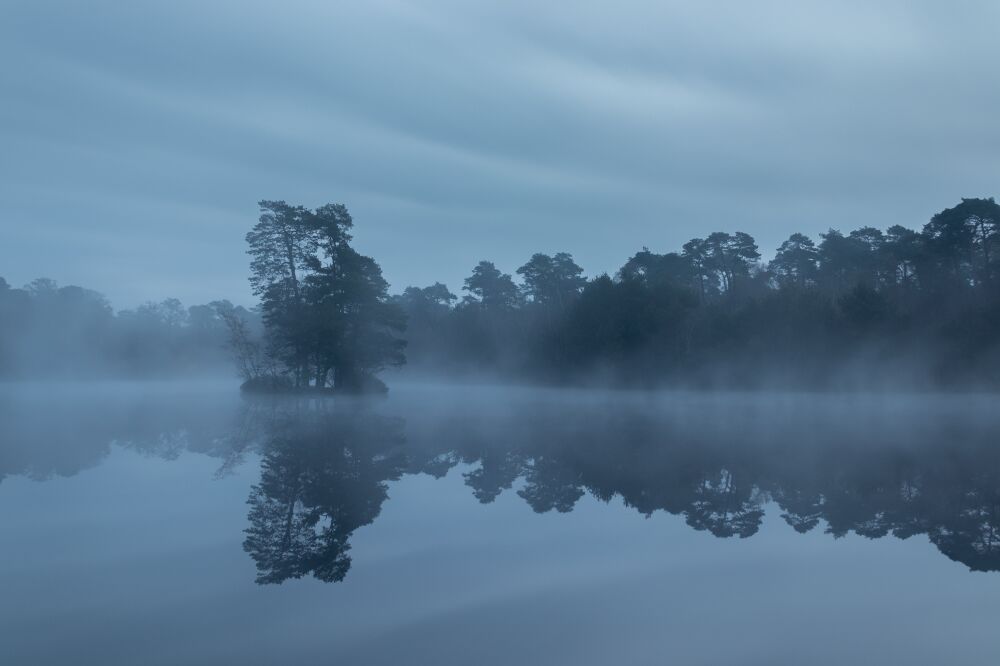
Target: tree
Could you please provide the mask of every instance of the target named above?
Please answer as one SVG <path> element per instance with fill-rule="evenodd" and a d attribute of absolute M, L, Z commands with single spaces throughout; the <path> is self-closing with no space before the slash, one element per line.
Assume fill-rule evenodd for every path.
<path fill-rule="evenodd" d="M 960 204 L 936 214 L 925 226 L 922 234 L 936 262 L 940 272 L 953 281 L 971 285 L 993 282 L 996 276 L 996 247 L 1000 224 L 1000 206 L 992 199 L 963 198 Z"/>
<path fill-rule="evenodd" d="M 443 312 L 450 308 L 453 302 L 457 300 L 457 296 L 450 291 L 447 286 L 439 282 L 435 282 L 434 284 L 423 288 L 410 286 L 405 289 L 401 297 L 402 302 L 407 310 L 413 312 Z"/>
<path fill-rule="evenodd" d="M 885 240 L 883 232 L 873 227 L 867 226 L 850 232 L 848 239 L 854 243 L 856 248 L 856 269 L 858 280 L 874 289 L 879 288 L 886 277 L 883 262 L 883 248 Z"/>
<path fill-rule="evenodd" d="M 267 327 L 269 352 L 286 366 L 296 386 L 308 384 L 307 369 L 310 352 L 310 328 L 302 291 L 302 279 L 314 265 L 319 243 L 315 227 L 308 220 L 309 212 L 301 206 L 292 206 L 283 201 L 264 201 L 259 202 L 261 213 L 258 222 L 246 236 L 251 258 L 251 270 L 250 281 L 254 294 L 261 298 L 261 307 Z"/>
<path fill-rule="evenodd" d="M 246 236 L 251 257 L 251 284 L 260 298 L 268 340 L 268 353 L 282 364 L 296 387 L 326 387 L 332 370 L 334 390 L 359 390 L 374 382 L 374 373 L 388 365 L 401 365 L 405 360 L 402 340 L 397 336 L 405 327 L 405 318 L 400 308 L 388 300 L 387 285 L 376 261 L 358 253 L 349 244 L 353 220 L 343 204 L 328 204 L 311 211 L 301 206 L 291 206 L 282 201 L 260 201 L 261 213 L 258 224 Z"/>
<path fill-rule="evenodd" d="M 893 225 L 887 229 L 882 246 L 883 263 L 887 269 L 887 279 L 894 284 L 907 288 L 914 286 L 917 278 L 917 267 L 922 255 L 921 236 L 916 232 L 899 225 Z"/>
<path fill-rule="evenodd" d="M 781 285 L 792 285 L 802 288 L 814 282 L 817 270 L 818 253 L 813 241 L 801 233 L 793 233 L 778 249 L 774 258 L 770 263 L 769 267 Z"/>
<path fill-rule="evenodd" d="M 307 302 L 316 315 L 317 355 L 316 362 L 316 386 L 325 386 L 329 372 L 333 371 L 333 388 L 355 391 L 364 389 L 375 373 L 388 366 L 399 366 L 405 362 L 404 350 L 405 342 L 397 336 L 406 328 L 405 315 L 400 307 L 388 300 L 388 286 L 377 263 L 370 257 L 361 255 L 345 244 L 336 248 L 307 280 Z"/>
<path fill-rule="evenodd" d="M 674 252 L 663 254 L 655 254 L 645 247 L 633 256 L 618 271 L 618 278 L 622 280 L 637 280 L 651 287 L 659 287 L 667 285 L 678 287 L 686 287 L 691 285 L 697 280 L 690 258 Z"/>
<path fill-rule="evenodd" d="M 524 265 L 517 269 L 517 274 L 523 276 L 525 293 L 536 303 L 551 307 L 564 308 L 578 296 L 586 281 L 582 276 L 583 269 L 574 262 L 571 253 L 560 252 L 551 257 L 545 254 L 537 253 Z"/>
<path fill-rule="evenodd" d="M 820 282 L 828 289 L 834 292 L 840 293 L 854 286 L 863 280 L 866 248 L 859 239 L 844 235 L 839 230 L 831 229 L 826 233 L 820 235 L 822 239 L 818 247 L 819 261 L 819 274 Z"/>
<path fill-rule="evenodd" d="M 475 266 L 470 277 L 466 278 L 463 289 L 469 292 L 472 302 L 477 303 L 486 311 L 500 311 L 515 307 L 519 302 L 519 292 L 510 275 L 501 273 L 492 262 L 484 260 Z"/>
<path fill-rule="evenodd" d="M 713 264 L 710 248 L 705 239 L 695 238 L 684 244 L 682 250 L 682 255 L 691 265 L 696 287 L 702 301 L 708 296 L 717 294 L 719 289 L 719 279 Z"/>
<path fill-rule="evenodd" d="M 721 291 L 728 292 L 734 288 L 738 280 L 749 276 L 751 266 L 761 257 L 753 237 L 743 232 L 732 234 L 721 232 L 714 232 L 704 239 L 693 239 L 684 245 L 684 254 L 691 262 L 699 279 L 699 287 L 703 296 L 718 289 L 721 283 Z"/>

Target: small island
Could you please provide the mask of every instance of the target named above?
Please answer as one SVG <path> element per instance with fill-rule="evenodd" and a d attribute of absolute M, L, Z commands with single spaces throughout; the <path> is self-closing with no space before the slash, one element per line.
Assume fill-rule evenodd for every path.
<path fill-rule="evenodd" d="M 403 365 L 405 341 L 399 336 L 405 328 L 405 315 L 400 307 L 388 300 L 388 285 L 377 262 L 350 247 L 352 219 L 344 204 L 328 204 L 312 210 L 280 201 L 260 201 L 260 220 L 246 236 L 251 258 L 250 281 L 255 295 L 259 296 L 263 327 L 263 340 L 252 334 L 247 322 L 232 310 L 221 313 L 230 330 L 231 342 L 243 380 L 242 390 L 257 392 L 342 392 L 353 393 L 386 392 L 386 386 L 375 374 L 384 367 Z"/>

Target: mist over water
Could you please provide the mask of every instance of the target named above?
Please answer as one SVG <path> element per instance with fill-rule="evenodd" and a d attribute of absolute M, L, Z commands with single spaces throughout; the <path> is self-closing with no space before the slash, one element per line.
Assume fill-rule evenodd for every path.
<path fill-rule="evenodd" d="M 3 663 L 163 663 L 340 659 L 353 663 L 467 663 L 471 653 L 477 663 L 648 663 L 648 654 L 689 663 L 769 663 L 794 658 L 818 664 L 864 658 L 935 664 L 944 633 L 953 638 L 948 663 L 974 663 L 994 645 L 1000 587 L 1000 413 L 991 394 L 600 391 L 398 382 L 388 397 L 241 397 L 231 382 L 0 385 L 0 625 L 8 628 L 0 652 Z M 784 641 L 762 640 L 782 626 Z M 850 640 L 831 642 L 830 627 Z"/>
<path fill-rule="evenodd" d="M 859 2 L 460 2 L 96 2 L 1 0 L 0 5 L 0 622 L 0 666 L 237 664 L 691 665 L 994 664 L 1000 645 L 1000 163 L 998 2 Z"/>

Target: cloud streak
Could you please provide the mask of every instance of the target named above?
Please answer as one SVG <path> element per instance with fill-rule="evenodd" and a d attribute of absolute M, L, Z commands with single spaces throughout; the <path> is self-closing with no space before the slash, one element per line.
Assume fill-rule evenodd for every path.
<path fill-rule="evenodd" d="M 0 11 L 0 143 L 0 274 L 16 284 L 41 275 L 102 290 L 120 307 L 173 295 L 191 303 L 224 296 L 249 302 L 242 235 L 255 219 L 257 198 L 283 198 L 309 205 L 343 200 L 357 217 L 357 247 L 378 258 L 395 289 L 444 279 L 455 290 L 476 260 L 489 257 L 510 272 L 535 251 L 571 250 L 591 274 L 614 270 L 642 244 L 663 252 L 715 229 L 753 232 L 767 256 L 790 232 L 899 223 L 915 226 L 962 196 L 991 196 L 1000 170 L 1000 86 L 993 85 L 1000 46 L 993 33 L 1000 11 L 994 3 L 972 2 L 949 8 L 933 3 L 660 3 L 488 4 L 439 0 L 428 2 L 317 3 L 131 3 L 7 2 Z"/>

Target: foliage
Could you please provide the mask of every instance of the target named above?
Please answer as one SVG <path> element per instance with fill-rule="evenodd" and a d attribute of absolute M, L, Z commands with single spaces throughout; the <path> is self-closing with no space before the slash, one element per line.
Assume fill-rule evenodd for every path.
<path fill-rule="evenodd" d="M 593 380 L 645 384 L 669 383 L 751 385 L 769 382 L 815 385 L 881 381 L 994 384 L 1000 364 L 1000 294 L 997 290 L 1000 207 L 991 199 L 964 199 L 956 206 L 936 214 L 920 232 L 895 224 L 885 231 L 866 226 L 845 234 L 834 228 L 820 235 L 819 242 L 795 232 L 777 248 L 773 260 L 762 264 L 757 244 L 750 234 L 717 232 L 686 242 L 679 252 L 657 253 L 644 246 L 615 273 L 586 280 L 569 253 L 536 254 L 515 272 L 524 279 L 520 287 L 489 260 L 478 263 L 464 285 L 470 296 L 454 307 L 450 298 L 429 299 L 421 289 L 410 287 L 396 300 L 407 312 L 415 337 L 410 362 L 425 369 L 477 372 L 560 381 Z M 439 282 L 433 288 L 449 293 Z"/>
<path fill-rule="evenodd" d="M 272 362 L 266 374 L 286 376 L 295 388 L 325 388 L 331 382 L 334 389 L 352 391 L 385 386 L 373 380 L 373 374 L 389 365 L 403 365 L 405 344 L 399 336 L 406 326 L 402 310 L 388 298 L 388 286 L 376 261 L 357 252 L 350 245 L 353 220 L 343 204 L 328 204 L 312 210 L 278 201 L 260 201 L 261 218 L 246 237 L 251 258 L 251 286 L 260 299 L 266 333 L 266 357 Z M 259 371 L 247 380 L 261 377 Z M 240 332 L 234 330 L 234 342 Z"/>

